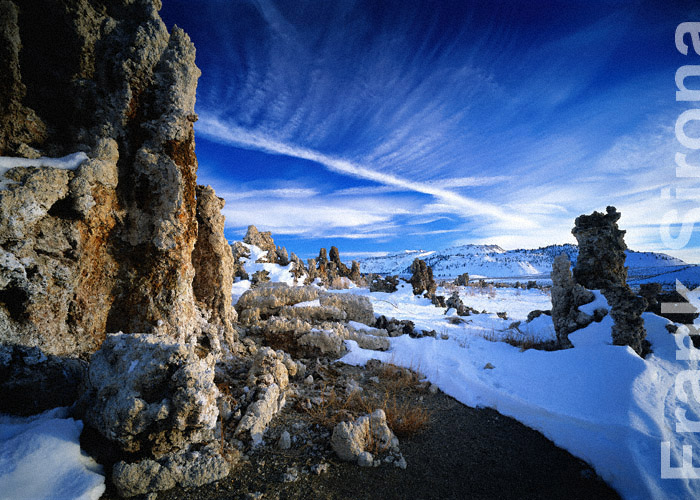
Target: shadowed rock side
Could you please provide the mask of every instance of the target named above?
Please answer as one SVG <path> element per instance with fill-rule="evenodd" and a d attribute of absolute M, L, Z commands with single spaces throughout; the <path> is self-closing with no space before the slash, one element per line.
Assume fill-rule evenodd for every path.
<path fill-rule="evenodd" d="M 612 336 L 614 345 L 627 345 L 640 355 L 645 355 L 649 347 L 645 339 L 646 333 L 641 313 L 645 311 L 647 303 L 644 298 L 636 295 L 626 283 L 627 269 L 624 264 L 626 258 L 625 251 L 627 247 L 624 241 L 625 231 L 619 229 L 617 223 L 621 216 L 615 207 L 608 206 L 605 214 L 594 212 L 590 215 L 582 215 L 577 218 L 572 233 L 578 241 L 579 255 L 573 273 L 575 281 L 587 289 L 600 289 L 611 308 L 610 313 L 614 321 Z"/>
<path fill-rule="evenodd" d="M 587 326 L 595 319 L 577 308 L 594 300 L 594 294 L 573 280 L 569 258 L 566 254 L 562 254 L 555 258 L 551 275 L 552 281 L 552 287 L 551 294 L 553 307 L 551 313 L 552 318 L 559 345 L 563 347 L 571 347 L 572 345 L 568 338 L 568 334 Z M 605 316 L 601 311 L 600 316 Z"/>
<path fill-rule="evenodd" d="M 613 284 L 625 285 L 627 276 L 626 259 L 625 251 L 627 247 L 624 240 L 625 231 L 618 229 L 617 222 L 622 215 L 613 207 L 608 206 L 605 214 L 595 211 L 590 215 L 582 215 L 576 218 L 572 234 L 577 238 L 579 253 L 573 275 L 577 283 L 590 290 L 602 290 L 608 288 Z"/>
<path fill-rule="evenodd" d="M 412 273 L 412 275 L 409 281 L 412 285 L 414 295 L 419 295 L 425 293 L 426 296 L 431 297 L 435 294 L 436 286 L 433 276 L 432 268 L 426 264 L 423 260 L 416 258 L 413 262 L 410 269 Z"/>
<path fill-rule="evenodd" d="M 195 273 L 193 284 L 195 298 L 201 304 L 203 309 L 210 312 L 209 322 L 219 326 L 225 331 L 224 335 L 228 342 L 232 343 L 233 323 L 237 318 L 236 312 L 232 305 L 230 292 L 234 279 L 234 268 L 232 251 L 224 235 L 224 217 L 221 213 L 225 203 L 223 199 L 216 196 L 214 190 L 209 186 L 197 186 L 197 212 L 198 236 L 192 256 Z"/>
<path fill-rule="evenodd" d="M 196 161 L 193 132 L 195 91 L 200 72 L 195 65 L 195 49 L 186 34 L 176 27 L 169 33 L 159 16 L 160 0 L 94 2 L 86 0 L 0 1 L 0 155 L 33 158 L 41 156 L 57 157 L 83 150 L 89 157 L 75 170 L 29 167 L 11 169 L 6 176 L 16 181 L 0 192 L 0 339 L 3 343 L 36 346 L 55 355 L 95 352 L 107 332 L 126 331 L 152 332 L 156 330 L 183 338 L 202 326 L 191 285 L 196 273 L 191 259 L 197 236 L 196 203 Z M 199 300 L 212 310 L 205 313 L 226 327 L 231 320 L 224 289 L 206 292 Z M 221 252 L 209 265 L 223 268 L 226 255 Z M 201 220 L 213 222 L 211 206 Z M 211 230 L 205 229 L 205 238 L 211 240 Z M 220 285 L 225 288 L 226 277 L 220 276 Z"/>

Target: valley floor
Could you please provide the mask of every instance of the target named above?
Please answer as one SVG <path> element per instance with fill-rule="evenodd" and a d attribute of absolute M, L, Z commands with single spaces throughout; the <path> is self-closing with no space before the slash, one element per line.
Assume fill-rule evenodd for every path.
<path fill-rule="evenodd" d="M 436 337 L 411 338 L 406 335 L 390 338 L 390 350 L 382 352 L 361 349 L 352 341 L 346 341 L 349 352 L 338 362 L 310 367 L 316 381 L 357 380 L 365 398 L 378 391 L 368 361 L 373 359 L 414 369 L 426 378 L 401 397 L 420 402 L 432 415 L 425 431 L 399 440 L 408 467 L 404 470 L 389 463 L 366 469 L 338 461 L 329 445 L 330 430 L 314 423 L 293 397 L 265 434 L 266 445 L 243 456 L 229 479 L 192 491 L 175 490 L 159 494 L 159 498 L 501 498 L 615 498 L 697 498 L 700 494 L 699 479 L 666 479 L 661 475 L 694 473 L 692 460 L 682 468 L 684 446 L 700 449 L 697 433 L 679 431 L 678 418 L 684 416 L 692 423 L 700 420 L 696 393 L 698 351 L 692 347 L 684 326 L 673 336 L 666 329 L 667 320 L 646 312 L 643 316 L 653 351 L 644 361 L 629 348 L 610 345 L 612 321 L 609 317 L 569 336 L 576 347 L 561 351 L 526 350 L 498 340 L 547 341 L 555 335 L 550 318 L 544 315 L 527 325 L 523 323 L 530 310 L 551 308 L 549 295 L 540 289 L 488 288 L 458 287 L 463 303 L 484 313 L 461 317 L 432 305 L 428 299 L 414 296 L 408 284 L 393 293 L 372 293 L 360 287 L 334 292 L 368 295 L 377 314 L 415 321 L 416 329 L 435 330 Z M 283 429 L 292 433 L 292 448 L 282 451 L 275 445 Z M 13 475 L 6 469 L 0 471 L 0 484 Z M 452 290 L 437 289 L 439 294 L 449 295 Z M 108 488 L 105 498 L 117 498 Z M 91 493 L 100 491 L 90 482 Z M 605 300 L 598 294 L 596 305 Z"/>

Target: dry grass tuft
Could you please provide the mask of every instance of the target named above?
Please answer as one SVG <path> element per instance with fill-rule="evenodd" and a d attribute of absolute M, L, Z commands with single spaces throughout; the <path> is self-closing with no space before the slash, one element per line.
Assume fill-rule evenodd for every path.
<path fill-rule="evenodd" d="M 553 340 L 543 340 L 536 338 L 532 335 L 523 333 L 519 334 L 509 331 L 502 335 L 496 335 L 494 331 L 481 335 L 487 340 L 493 342 L 504 342 L 508 344 L 521 349 L 521 351 L 532 349 L 547 351 L 552 351 L 560 349 L 557 342 Z"/>
<path fill-rule="evenodd" d="M 418 433 L 427 426 L 432 416 L 426 407 L 417 404 L 413 401 L 405 399 L 401 401 L 395 395 L 390 398 L 387 394 L 382 408 L 386 415 L 388 425 L 399 438 L 409 437 Z"/>
<path fill-rule="evenodd" d="M 385 412 L 387 424 L 398 437 L 408 437 L 420 432 L 430 422 L 431 414 L 424 404 L 418 400 L 414 392 L 420 383 L 420 375 L 414 371 L 391 364 L 384 363 L 375 371 L 380 383 L 366 386 L 364 390 L 354 392 L 347 396 L 338 395 L 334 389 L 324 385 L 318 401 L 310 405 L 298 401 L 298 408 L 309 415 L 314 423 L 331 429 L 340 422 L 354 420 L 360 416 L 381 409 Z"/>

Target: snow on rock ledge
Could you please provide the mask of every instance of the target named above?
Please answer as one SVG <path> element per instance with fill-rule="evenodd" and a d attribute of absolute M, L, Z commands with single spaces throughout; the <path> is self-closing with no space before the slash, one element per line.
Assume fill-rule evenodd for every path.
<path fill-rule="evenodd" d="M 0 157 L 0 190 L 6 189 L 9 184 L 16 182 L 4 176 L 12 169 L 18 167 L 47 167 L 68 170 L 76 170 L 84 161 L 88 160 L 88 156 L 83 152 L 78 152 L 59 158 L 55 158 L 41 157 L 34 159 L 18 157 Z"/>

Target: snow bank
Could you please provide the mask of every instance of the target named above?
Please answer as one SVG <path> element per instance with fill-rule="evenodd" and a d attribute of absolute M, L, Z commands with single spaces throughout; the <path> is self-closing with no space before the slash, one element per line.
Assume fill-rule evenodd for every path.
<path fill-rule="evenodd" d="M 692 423 L 700 421 L 700 391 L 698 384 L 697 360 L 677 360 L 677 341 L 691 345 L 684 326 L 675 337 L 666 331 L 667 320 L 646 312 L 643 317 L 654 352 L 644 361 L 629 348 L 611 345 L 612 319 L 608 316 L 569 336 L 575 348 L 552 352 L 519 349 L 504 343 L 485 340 L 478 334 L 490 321 L 495 328 L 500 324 L 490 315 L 474 315 L 464 319 L 473 323 L 449 325 L 437 307 L 431 313 L 419 303 L 421 299 L 397 294 L 372 294 L 373 305 L 396 312 L 392 316 L 410 319 L 412 313 L 418 312 L 417 324 L 429 326 L 448 336 L 447 340 L 431 338 L 412 339 L 407 336 L 390 338 L 391 348 L 385 352 L 362 350 L 354 341 L 345 341 L 350 352 L 340 361 L 360 365 L 373 358 L 408 367 L 416 367 L 447 394 L 470 406 L 489 406 L 541 432 L 559 446 L 590 463 L 602 477 L 627 499 L 667 498 L 672 499 L 700 497 L 700 479 L 662 479 L 663 452 L 667 450 L 664 475 L 678 474 L 683 461 L 683 446 L 691 445 L 696 457 L 687 469 L 691 474 L 700 463 L 700 441 L 698 434 L 677 431 L 678 415 L 684 416 Z M 696 392 L 685 392 L 685 386 L 676 387 L 676 380 L 685 376 Z M 700 357 L 700 350 L 685 346 L 686 357 Z M 521 300 L 540 298 L 524 291 Z M 543 328 L 551 318 L 541 317 Z M 601 297 L 597 294 L 596 305 L 603 305 Z M 489 362 L 495 369 L 483 369 Z M 695 396 L 695 406 L 688 394 Z M 392 305 L 384 304 L 383 300 L 392 301 Z"/>
<path fill-rule="evenodd" d="M 79 438 L 83 423 L 67 417 L 67 411 L 63 408 L 58 408 L 39 415 L 23 418 L 0 415 L 0 497 L 17 500 L 22 499 L 74 499 L 97 500 L 105 490 L 105 481 L 101 467 L 91 458 L 83 454 L 80 449 Z"/>
<path fill-rule="evenodd" d="M 69 170 L 75 170 L 80 164 L 88 159 L 87 155 L 82 152 L 78 152 L 59 158 L 52 158 L 42 157 L 34 159 L 11 157 L 0 157 L 0 190 L 5 189 L 10 184 L 14 182 L 4 178 L 6 173 L 13 168 L 18 167 L 48 167 Z"/>

